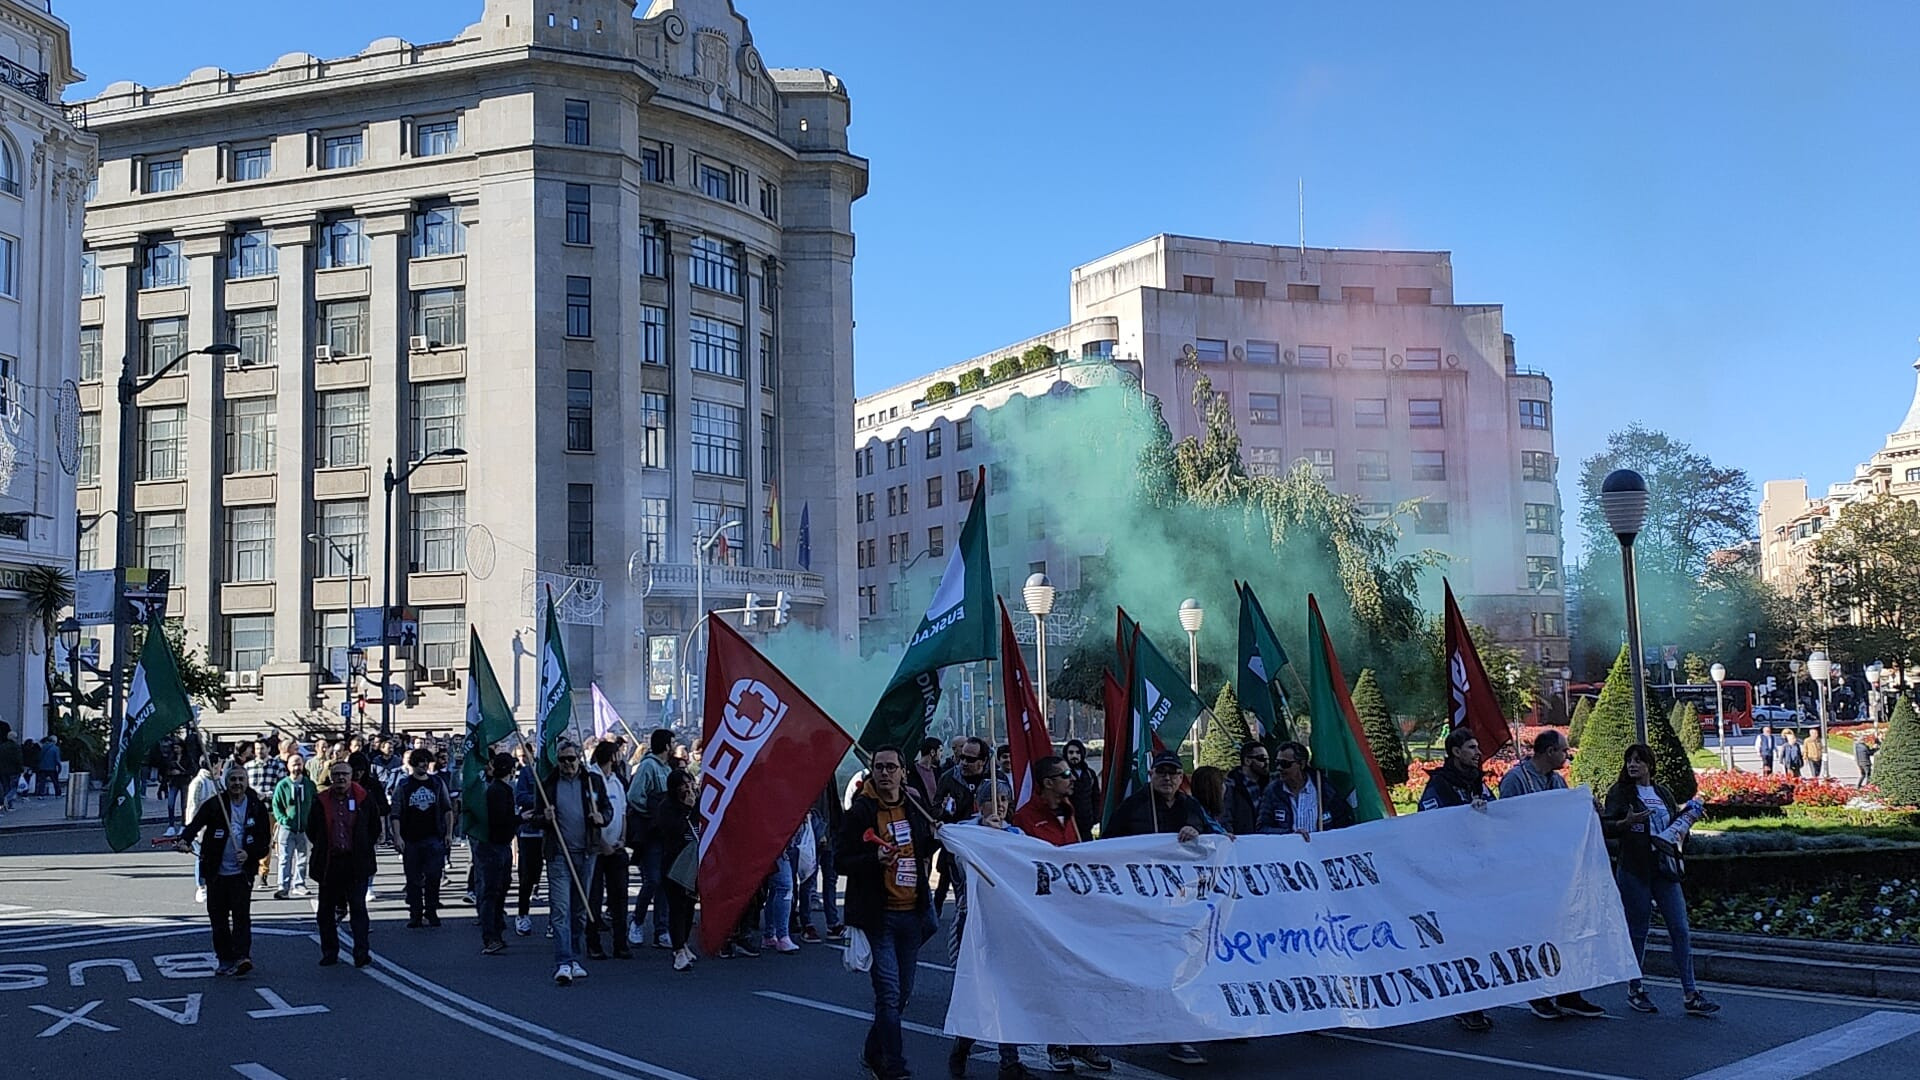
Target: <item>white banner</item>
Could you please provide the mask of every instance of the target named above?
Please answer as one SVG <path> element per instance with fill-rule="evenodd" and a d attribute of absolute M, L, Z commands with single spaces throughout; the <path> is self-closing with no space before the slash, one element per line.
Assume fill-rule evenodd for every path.
<path fill-rule="evenodd" d="M 1102 840 L 1063 848 L 985 827 L 948 826 L 941 840 L 969 865 L 969 910 L 946 1026 L 947 1032 L 995 1042 L 1110 1045 L 1252 1037 L 1335 1027 L 1387 1027 L 1611 984 L 1639 975 L 1590 793 L 1583 788 L 1385 820 L 1313 836 L 1206 837 L 1187 845 L 1165 835 Z"/>

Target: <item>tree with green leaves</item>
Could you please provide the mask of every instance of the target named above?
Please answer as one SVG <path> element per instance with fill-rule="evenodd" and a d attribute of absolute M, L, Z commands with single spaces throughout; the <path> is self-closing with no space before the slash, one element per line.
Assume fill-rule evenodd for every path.
<path fill-rule="evenodd" d="M 1055 355 L 1052 348 L 1044 344 L 1036 344 L 1023 351 L 1019 358 L 1022 371 L 1026 373 L 1034 372 L 1055 365 Z"/>
<path fill-rule="evenodd" d="M 1810 562 L 1801 590 L 1802 608 L 1819 614 L 1819 624 L 1831 628 L 1832 643 L 1838 657 L 1864 661 L 1879 658 L 1903 669 L 1920 659 L 1920 577 L 1912 572 L 1920 563 L 1920 506 L 1887 493 L 1849 503 L 1813 543 Z"/>
<path fill-rule="evenodd" d="M 1626 650 L 1622 648 L 1584 725 L 1580 753 L 1573 758 L 1572 783 L 1590 785 L 1596 799 L 1602 798 L 1619 776 L 1627 747 L 1636 741 L 1636 728 L 1632 695 L 1632 674 Z"/>
<path fill-rule="evenodd" d="M 1912 699 L 1902 696 L 1893 711 L 1885 738 L 1872 763 L 1872 780 L 1889 802 L 1898 806 L 1920 807 L 1920 714 L 1916 714 Z"/>
<path fill-rule="evenodd" d="M 932 384 L 926 389 L 925 400 L 930 405 L 946 401 L 955 396 L 958 391 L 957 385 L 953 381 L 943 380 Z"/>
<path fill-rule="evenodd" d="M 1667 722 L 1662 723 L 1658 716 L 1649 717 L 1648 742 L 1655 755 L 1655 782 L 1665 786 L 1678 802 L 1688 800 L 1697 793 L 1698 784 L 1689 755 L 1675 727 L 1676 719 L 1671 713 Z M 1692 707 L 1687 704 L 1684 708 L 1687 715 L 1692 716 Z M 1694 731 L 1698 732 L 1697 718 L 1693 723 Z"/>
<path fill-rule="evenodd" d="M 1386 783 L 1390 785 L 1407 782 L 1409 762 L 1395 722 L 1386 704 L 1373 669 L 1362 669 L 1353 691 L 1351 699 L 1366 738 Z"/>
<path fill-rule="evenodd" d="M 1223 684 L 1214 704 L 1211 717 L 1198 751 L 1196 766 L 1211 765 L 1230 771 L 1239 764 L 1239 748 L 1251 735 L 1231 681 Z"/>
<path fill-rule="evenodd" d="M 1704 743 L 1703 734 L 1696 707 L 1690 702 L 1681 701 L 1675 703 L 1669 711 L 1667 719 L 1682 748 L 1689 752 L 1703 749 Z"/>
<path fill-rule="evenodd" d="M 1570 746 L 1576 748 L 1580 746 L 1583 733 L 1592 711 L 1593 699 L 1583 694 L 1578 700 L 1574 708 L 1569 725 L 1568 741 Z"/>

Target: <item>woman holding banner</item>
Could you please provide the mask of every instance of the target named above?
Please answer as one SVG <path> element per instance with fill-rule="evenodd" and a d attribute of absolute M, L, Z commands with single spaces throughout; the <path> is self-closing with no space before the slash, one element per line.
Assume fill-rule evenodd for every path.
<path fill-rule="evenodd" d="M 1616 877 L 1635 954 L 1644 969 L 1644 955 L 1653 905 L 1658 904 L 1669 935 L 1671 953 L 1682 985 L 1686 1013 L 1706 1017 L 1721 1007 L 1703 996 L 1695 985 L 1686 902 L 1680 883 L 1685 871 L 1676 851 L 1676 835 L 1683 838 L 1692 814 L 1683 812 L 1665 787 L 1654 783 L 1655 757 L 1649 746 L 1635 743 L 1627 748 L 1620 777 L 1606 795 L 1601 817 L 1605 836 L 1618 841 L 1619 853 Z M 1629 982 L 1628 1003 L 1635 1011 L 1652 1014 L 1658 1011 L 1638 978 Z"/>

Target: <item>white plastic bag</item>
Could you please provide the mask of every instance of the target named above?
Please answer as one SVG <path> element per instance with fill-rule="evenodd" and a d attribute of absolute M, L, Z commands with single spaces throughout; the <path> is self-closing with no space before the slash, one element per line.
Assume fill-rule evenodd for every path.
<path fill-rule="evenodd" d="M 848 944 L 843 955 L 843 963 L 848 971 L 863 973 L 870 971 L 872 961 L 872 951 L 870 943 L 863 930 L 851 926 L 848 930 Z"/>
<path fill-rule="evenodd" d="M 797 860 L 796 889 L 803 882 L 810 880 L 819 866 L 817 841 L 810 816 L 802 824 L 796 836 Z"/>

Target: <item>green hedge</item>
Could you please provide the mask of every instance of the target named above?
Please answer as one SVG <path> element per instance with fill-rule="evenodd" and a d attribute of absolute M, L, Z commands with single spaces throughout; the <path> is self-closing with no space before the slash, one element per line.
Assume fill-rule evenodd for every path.
<path fill-rule="evenodd" d="M 1869 875 L 1885 879 L 1909 879 L 1920 876 L 1920 844 L 1885 847 L 1751 853 L 1734 855 L 1691 855 L 1687 857 L 1687 893 L 1702 896 L 1754 888 L 1783 889 L 1798 887 L 1814 888 L 1849 875 Z"/>

